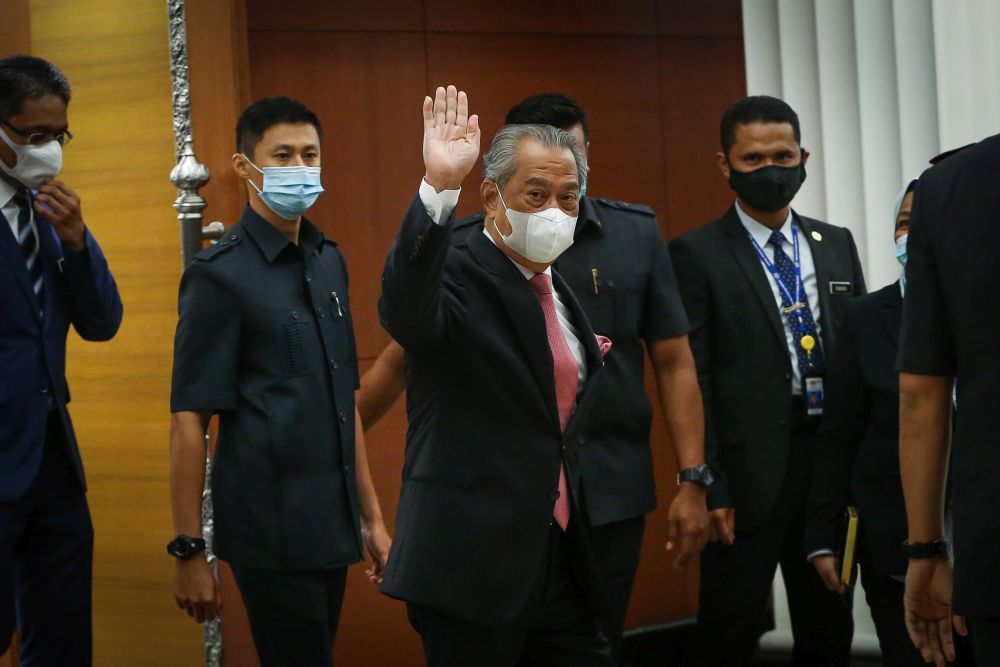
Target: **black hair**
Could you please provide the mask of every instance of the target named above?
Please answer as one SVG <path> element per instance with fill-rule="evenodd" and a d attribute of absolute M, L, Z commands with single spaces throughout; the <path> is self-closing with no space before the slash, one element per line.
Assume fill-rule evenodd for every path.
<path fill-rule="evenodd" d="M 736 141 L 737 129 L 739 125 L 755 123 L 787 123 L 792 126 L 796 142 L 801 144 L 801 136 L 799 119 L 796 113 L 787 103 L 782 100 L 771 96 L 762 95 L 746 97 L 732 104 L 723 114 L 720 131 L 722 149 L 727 158 L 730 149 Z"/>
<path fill-rule="evenodd" d="M 563 93 L 542 93 L 527 98 L 510 108 L 505 119 L 505 124 L 539 124 L 550 125 L 568 131 L 579 123 L 582 127 L 585 140 L 589 142 L 589 122 L 586 112 L 580 107 L 578 103 Z"/>
<path fill-rule="evenodd" d="M 71 95 L 71 88 L 69 82 L 61 70 L 55 64 L 40 58 L 24 55 L 15 55 L 0 59 L 0 118 L 5 119 L 20 113 L 26 100 L 39 98 L 49 94 L 57 96 L 68 106 Z"/>
<path fill-rule="evenodd" d="M 236 126 L 236 151 L 248 157 L 252 157 L 255 149 L 266 131 L 272 126 L 283 123 L 296 124 L 311 124 L 316 130 L 318 135 L 322 138 L 322 129 L 317 116 L 308 108 L 296 100 L 285 97 L 269 97 L 254 102 L 241 113 Z"/>

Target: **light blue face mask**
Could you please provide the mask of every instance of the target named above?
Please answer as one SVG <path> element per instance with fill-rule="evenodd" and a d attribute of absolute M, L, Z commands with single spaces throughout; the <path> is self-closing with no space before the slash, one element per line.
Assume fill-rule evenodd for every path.
<path fill-rule="evenodd" d="M 304 166 L 276 167 L 259 168 L 248 158 L 244 156 L 248 163 L 263 174 L 263 188 L 258 188 L 251 179 L 247 179 L 257 192 L 264 203 L 283 219 L 296 220 L 309 209 L 324 190 L 321 184 L 321 168 Z"/>
<path fill-rule="evenodd" d="M 907 257 L 907 248 L 908 232 L 897 239 L 895 243 L 896 247 L 895 254 L 898 262 L 905 268 Z"/>

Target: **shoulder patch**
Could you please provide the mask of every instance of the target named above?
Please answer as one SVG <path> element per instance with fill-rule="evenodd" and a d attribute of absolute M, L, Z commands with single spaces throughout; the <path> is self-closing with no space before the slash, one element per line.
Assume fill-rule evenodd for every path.
<path fill-rule="evenodd" d="M 615 209 L 638 213 L 645 215 L 652 216 L 656 215 L 652 208 L 641 204 L 635 204 L 619 200 L 615 200 L 598 197 L 592 197 L 592 199 L 605 205 Z"/>
<path fill-rule="evenodd" d="M 209 261 L 235 247 L 241 243 L 243 239 L 242 235 L 238 233 L 228 233 L 214 244 L 199 251 L 194 258 L 199 261 Z"/>

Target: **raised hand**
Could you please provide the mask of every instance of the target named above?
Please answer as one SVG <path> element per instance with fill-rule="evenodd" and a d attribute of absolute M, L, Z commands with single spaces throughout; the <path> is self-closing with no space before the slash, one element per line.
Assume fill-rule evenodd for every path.
<path fill-rule="evenodd" d="M 464 178 L 472 169 L 479 156 L 481 134 L 477 115 L 469 116 L 467 94 L 450 84 L 447 89 L 438 86 L 433 101 L 429 96 L 424 98 L 423 107 L 424 130 L 423 155 L 426 171 L 425 180 L 439 192 L 459 188 Z"/>

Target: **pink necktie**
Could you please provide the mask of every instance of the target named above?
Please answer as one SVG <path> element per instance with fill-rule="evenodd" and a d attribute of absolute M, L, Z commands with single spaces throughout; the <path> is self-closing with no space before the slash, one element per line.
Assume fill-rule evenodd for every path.
<path fill-rule="evenodd" d="M 551 276 L 544 274 L 537 274 L 529 281 L 539 300 L 545 317 L 548 340 L 553 360 L 556 395 L 561 430 L 564 431 L 575 408 L 579 368 L 559 323 L 553 293 Z M 565 471 L 565 466 L 561 464 L 558 485 L 559 494 L 552 515 L 564 532 L 569 522 L 570 508 Z"/>

